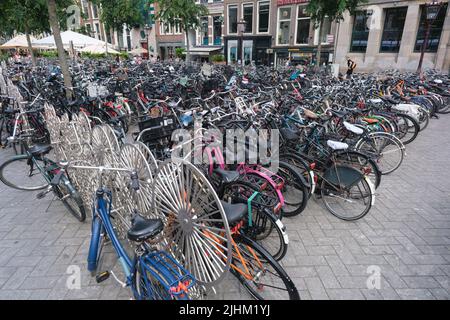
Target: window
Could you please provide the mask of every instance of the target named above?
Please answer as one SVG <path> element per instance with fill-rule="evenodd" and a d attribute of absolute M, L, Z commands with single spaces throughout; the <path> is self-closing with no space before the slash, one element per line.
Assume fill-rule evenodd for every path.
<path fill-rule="evenodd" d="M 237 6 L 228 6 L 228 32 L 229 34 L 233 34 L 237 33 L 237 10 L 238 10 Z"/>
<path fill-rule="evenodd" d="M 393 8 L 385 9 L 385 19 L 384 26 L 381 43 L 380 52 L 398 52 L 400 47 L 403 31 L 407 11 L 407 7 L 402 7 L 398 8 Z"/>
<path fill-rule="evenodd" d="M 267 33 L 269 30 L 269 18 L 270 2 L 266 1 L 262 2 L 258 2 L 258 32 L 261 33 Z"/>
<path fill-rule="evenodd" d="M 430 31 L 426 47 L 426 52 L 437 52 L 441 36 L 443 25 L 445 18 L 447 10 L 447 4 L 444 4 L 440 9 L 438 15 L 432 24 L 431 23 Z M 421 5 L 421 11 L 420 22 L 418 32 L 414 49 L 414 51 L 421 51 L 422 46 L 425 40 L 426 28 L 426 11 L 425 6 Z"/>
<path fill-rule="evenodd" d="M 244 4 L 243 7 L 243 18 L 246 23 L 245 26 L 244 33 L 252 33 L 253 29 L 253 4 Z"/>
<path fill-rule="evenodd" d="M 126 29 L 126 32 L 127 46 L 129 52 L 131 49 L 131 34 L 129 29 Z M 120 44 L 120 41 L 119 42 Z"/>
<path fill-rule="evenodd" d="M 82 10 L 85 15 L 86 15 L 87 19 L 91 18 L 90 17 L 89 10 L 88 2 L 85 0 L 83 0 L 82 5 Z"/>
<path fill-rule="evenodd" d="M 95 24 L 96 32 L 98 34 L 100 34 L 100 27 L 98 23 Z"/>
<path fill-rule="evenodd" d="M 228 48 L 227 53 L 228 59 L 228 63 L 236 63 L 237 61 L 237 47 L 238 45 L 237 40 L 229 40 L 228 43 Z"/>
<path fill-rule="evenodd" d="M 222 16 L 213 16 L 213 41 L 214 45 L 221 45 L 222 41 L 222 20 L 223 22 Z"/>
<path fill-rule="evenodd" d="M 209 44 L 208 33 L 208 17 L 201 17 L 200 23 L 201 29 L 201 44 L 203 45 L 207 45 Z"/>
<path fill-rule="evenodd" d="M 356 11 L 354 18 L 354 22 L 352 34 L 351 46 L 350 51 L 353 52 L 366 52 L 368 41 L 369 34 L 368 21 L 369 17 L 366 11 Z"/>
<path fill-rule="evenodd" d="M 245 65 L 249 65 L 250 64 L 252 60 L 253 46 L 253 41 L 251 40 L 244 40 L 243 43 L 243 53 L 242 51 L 243 57 L 243 61 Z"/>
<path fill-rule="evenodd" d="M 93 5 L 93 17 L 94 19 L 98 18 L 98 9 L 97 5 Z"/>
<path fill-rule="evenodd" d="M 291 8 L 289 7 L 282 7 L 284 8 L 279 8 L 278 14 L 278 18 L 279 24 L 278 22 L 277 39 L 277 44 L 282 45 L 290 44 L 289 43 L 290 30 L 291 12 Z"/>
<path fill-rule="evenodd" d="M 310 18 L 306 11 L 306 6 L 299 6 L 298 9 L 297 26 L 296 43 L 299 44 L 307 44 L 309 43 L 310 23 Z"/>
<path fill-rule="evenodd" d="M 89 36 L 91 36 L 92 30 L 91 29 L 91 25 L 90 24 L 86 24 L 86 30 Z"/>

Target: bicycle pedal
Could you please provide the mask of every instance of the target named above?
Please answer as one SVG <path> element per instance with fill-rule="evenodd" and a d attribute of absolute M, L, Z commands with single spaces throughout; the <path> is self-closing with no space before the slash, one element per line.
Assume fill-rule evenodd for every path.
<path fill-rule="evenodd" d="M 109 271 L 106 271 L 102 272 L 96 275 L 96 282 L 99 283 L 100 283 L 108 279 L 110 275 L 110 272 Z"/>

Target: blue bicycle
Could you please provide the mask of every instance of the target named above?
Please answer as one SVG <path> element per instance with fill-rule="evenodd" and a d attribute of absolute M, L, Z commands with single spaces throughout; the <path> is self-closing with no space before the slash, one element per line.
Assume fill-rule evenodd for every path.
<path fill-rule="evenodd" d="M 173 258 L 168 253 L 158 250 L 150 245 L 163 230 L 164 226 L 161 219 L 147 219 L 140 215 L 135 208 L 131 215 L 131 227 L 127 233 L 127 237 L 135 246 L 134 258 L 130 257 L 119 240 L 111 221 L 112 202 L 113 198 L 112 192 L 102 184 L 102 176 L 105 171 L 115 171 L 129 174 L 129 183 L 128 188 L 132 191 L 133 197 L 139 190 L 139 180 L 136 171 L 125 169 L 71 165 L 69 168 L 89 170 L 97 170 L 99 174 L 100 186 L 95 193 L 95 200 L 93 205 L 92 232 L 88 258 L 88 269 L 99 283 L 109 278 L 110 272 L 101 270 L 102 255 L 105 244 L 109 239 L 117 255 L 124 272 L 126 279 L 123 283 L 111 272 L 118 282 L 125 286 L 130 286 L 135 299 L 142 300 L 185 300 L 190 298 L 190 291 L 195 291 L 193 287 L 196 283 L 194 277 Z"/>

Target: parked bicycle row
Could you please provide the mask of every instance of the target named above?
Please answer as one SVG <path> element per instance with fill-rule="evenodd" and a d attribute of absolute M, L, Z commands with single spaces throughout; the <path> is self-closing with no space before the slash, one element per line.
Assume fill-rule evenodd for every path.
<path fill-rule="evenodd" d="M 36 71 L 22 65 L 20 77 L 0 77 L 0 88 L 6 97 L 2 99 L 2 130 L 7 138 L 2 140 L 20 154 L 0 166 L 0 178 L 6 184 L 21 190 L 45 190 L 37 196 L 53 191 L 81 222 L 93 201 L 92 238 L 87 265 L 100 282 L 108 278 L 111 272 L 101 269 L 101 250 L 107 241 L 112 244 L 124 270 L 125 281 L 117 280 L 131 287 L 136 299 L 201 298 L 210 287 L 217 285 L 228 271 L 235 275 L 254 298 L 261 299 L 298 299 L 299 295 L 294 284 L 280 264 L 288 248 L 289 218 L 300 215 L 310 201 L 320 201 L 329 212 L 342 220 L 356 220 L 365 216 L 375 204 L 376 188 L 382 186 L 382 177 L 398 169 L 403 161 L 407 144 L 414 141 L 426 127 L 431 117 L 450 112 L 448 96 L 449 78 L 429 73 L 427 80 L 404 74 L 359 75 L 350 81 L 339 81 L 316 75 L 305 75 L 294 69 L 276 70 L 261 68 L 250 70 L 231 70 L 226 67 L 214 67 L 158 64 L 120 67 L 114 72 L 104 72 L 105 65 L 94 66 L 88 61 L 82 66 L 72 66 L 72 71 L 82 73 L 81 79 L 95 79 L 97 92 L 104 90 L 104 95 L 64 87 L 57 81 L 51 95 L 42 91 L 39 82 L 48 83 L 44 66 L 28 82 L 26 75 Z M 248 161 L 253 150 L 252 131 L 258 139 L 257 150 L 265 149 L 271 163 L 265 166 L 262 161 Z M 224 147 L 226 140 L 240 144 L 246 157 L 236 160 Z M 75 92 L 75 101 L 66 102 L 65 88 Z M 88 96 L 96 96 L 91 109 L 82 107 Z M 122 84 L 111 89 L 106 85 L 113 82 Z M 92 87 L 87 80 L 85 88 Z"/>

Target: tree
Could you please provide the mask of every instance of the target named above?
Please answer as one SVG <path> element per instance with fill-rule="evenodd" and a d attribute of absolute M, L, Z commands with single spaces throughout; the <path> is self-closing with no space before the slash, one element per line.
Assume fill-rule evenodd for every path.
<path fill-rule="evenodd" d="M 0 4 L 0 21 L 2 21 L 0 28 L 5 35 L 12 36 L 15 32 L 24 33 L 26 36 L 28 47 L 28 49 L 31 55 L 34 67 L 36 64 L 36 59 L 32 47 L 30 35 L 36 34 L 40 34 L 43 32 L 49 31 L 48 18 L 45 0 L 2 0 Z"/>
<path fill-rule="evenodd" d="M 339 22 L 339 21 L 343 20 L 343 14 L 348 10 L 352 16 L 355 12 L 357 7 L 362 4 L 367 2 L 367 0 L 311 0 L 308 5 L 306 9 L 308 13 L 309 13 L 314 24 L 315 29 L 319 28 L 319 42 L 317 50 L 315 70 L 319 70 L 322 47 L 323 25 L 325 18 L 329 19 L 331 23 L 333 21 Z"/>
<path fill-rule="evenodd" d="M 122 30 L 123 26 L 132 27 L 141 24 L 143 21 L 143 14 L 142 9 L 144 5 L 148 0 L 92 0 L 93 3 L 101 7 L 100 19 L 105 26 L 105 30 L 113 30 L 117 31 Z"/>
<path fill-rule="evenodd" d="M 186 37 L 186 62 L 190 62 L 189 41 L 189 31 L 198 28 L 200 24 L 200 17 L 208 15 L 209 12 L 205 5 L 196 4 L 194 0 L 155 0 L 158 5 L 157 12 L 158 10 L 157 19 L 166 24 L 176 25 L 178 24 L 185 33 Z"/>
<path fill-rule="evenodd" d="M 57 1 L 58 1 L 60 5 L 66 0 L 47 0 L 47 5 L 49 21 L 50 26 L 53 32 L 55 42 L 57 49 L 59 62 L 64 79 L 64 84 L 66 88 L 66 95 L 69 100 L 72 96 L 72 78 L 68 66 L 66 53 L 65 53 L 60 30 L 60 22 L 58 18 L 58 8 Z"/>

